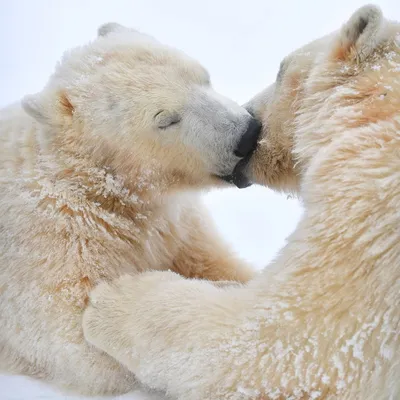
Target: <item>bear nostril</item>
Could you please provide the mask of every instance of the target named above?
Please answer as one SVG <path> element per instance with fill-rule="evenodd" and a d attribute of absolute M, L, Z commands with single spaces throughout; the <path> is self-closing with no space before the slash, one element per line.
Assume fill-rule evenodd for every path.
<path fill-rule="evenodd" d="M 236 156 L 241 158 L 245 157 L 254 151 L 257 145 L 257 142 L 260 135 L 261 129 L 261 124 L 256 118 L 251 118 L 246 130 L 242 137 L 241 137 L 237 146 L 234 152 Z"/>

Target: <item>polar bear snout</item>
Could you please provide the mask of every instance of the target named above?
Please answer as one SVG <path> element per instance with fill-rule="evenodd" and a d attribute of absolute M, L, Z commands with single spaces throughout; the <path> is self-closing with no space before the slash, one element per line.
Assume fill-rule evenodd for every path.
<path fill-rule="evenodd" d="M 256 118 L 251 118 L 248 125 L 247 129 L 239 141 L 234 152 L 237 157 L 244 158 L 250 156 L 254 151 L 256 149 L 261 130 L 261 124 Z"/>
<path fill-rule="evenodd" d="M 245 132 L 241 137 L 234 151 L 235 156 L 240 158 L 240 161 L 235 166 L 231 174 L 222 177 L 222 179 L 240 188 L 245 188 L 251 185 L 251 181 L 247 176 L 246 169 L 253 154 L 257 147 L 258 141 L 260 137 L 262 125 L 257 119 L 251 117 Z"/>

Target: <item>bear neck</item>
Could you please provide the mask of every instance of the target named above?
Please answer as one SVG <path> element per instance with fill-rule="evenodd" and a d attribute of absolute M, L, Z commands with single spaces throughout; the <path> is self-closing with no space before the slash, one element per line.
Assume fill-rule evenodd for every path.
<path fill-rule="evenodd" d="M 139 199 L 140 208 L 159 208 L 171 194 L 199 188 L 199 183 L 179 171 L 169 169 L 158 160 L 146 157 L 142 154 L 137 154 L 129 148 L 123 148 L 116 151 L 107 143 L 103 141 L 93 144 L 93 140 L 88 142 L 80 139 L 77 130 L 71 130 L 65 135 L 55 135 L 52 154 L 56 157 L 61 168 L 60 175 L 82 180 L 95 179 L 97 187 L 102 187 L 101 192 L 108 192 L 114 196 L 117 201 L 121 201 L 127 204 L 133 199 Z M 90 196 L 95 200 L 96 196 Z"/>
<path fill-rule="evenodd" d="M 164 183 L 156 180 L 156 176 L 149 174 L 148 170 L 138 169 L 132 172 L 129 177 L 119 174 L 111 165 L 102 165 L 95 162 L 89 157 L 81 157 L 69 152 L 60 151 L 55 155 L 42 156 L 40 168 L 43 178 L 39 178 L 39 185 L 46 188 L 46 198 L 44 203 L 52 203 L 51 198 L 63 205 L 63 211 L 68 210 L 71 215 L 76 214 L 76 210 L 83 209 L 89 212 L 96 214 L 117 216 L 131 220 L 137 220 L 137 216 L 143 216 L 142 224 L 152 216 L 160 214 L 169 193 Z M 41 183 L 44 178 L 45 182 Z"/>
<path fill-rule="evenodd" d="M 397 295 L 400 291 L 399 269 L 400 261 L 400 247 L 396 238 L 397 232 L 382 232 L 393 246 L 380 250 L 378 254 L 361 254 L 356 250 L 361 237 L 357 236 L 344 238 L 338 232 L 338 240 L 332 240 L 332 232 L 318 233 L 313 237 L 303 237 L 303 232 L 312 232 L 310 227 L 302 229 L 302 224 L 313 224 L 312 219 L 305 221 L 309 216 L 305 216 L 298 229 L 289 239 L 289 243 L 283 250 L 272 266 L 265 269 L 262 273 L 259 282 L 261 296 L 267 298 L 271 296 L 283 300 L 293 302 L 310 310 L 326 309 L 325 310 L 343 311 L 346 315 L 350 309 L 357 309 L 361 311 L 364 307 L 373 308 L 384 302 L 388 302 L 388 307 L 393 306 Z"/>

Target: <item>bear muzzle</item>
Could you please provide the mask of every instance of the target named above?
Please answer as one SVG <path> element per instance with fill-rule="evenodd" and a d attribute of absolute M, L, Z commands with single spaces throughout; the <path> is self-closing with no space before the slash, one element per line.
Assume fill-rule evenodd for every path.
<path fill-rule="evenodd" d="M 242 159 L 236 164 L 232 173 L 228 175 L 221 177 L 224 181 L 234 184 L 239 188 L 245 188 L 251 186 L 252 183 L 246 175 L 245 170 L 253 154 L 257 147 L 258 141 L 260 137 L 261 129 L 262 125 L 257 119 L 251 118 L 246 131 L 240 139 L 233 154 Z"/>

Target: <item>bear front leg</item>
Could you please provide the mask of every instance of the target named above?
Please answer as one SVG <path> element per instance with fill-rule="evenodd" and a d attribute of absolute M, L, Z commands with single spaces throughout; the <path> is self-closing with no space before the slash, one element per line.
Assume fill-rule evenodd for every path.
<path fill-rule="evenodd" d="M 208 214 L 199 218 L 199 214 L 193 211 L 185 219 L 187 234 L 181 241 L 181 245 L 170 269 L 175 272 L 185 277 L 202 279 L 212 281 L 231 281 L 245 283 L 254 277 L 255 272 L 251 266 L 239 258 L 229 246 L 222 240 Z"/>
<path fill-rule="evenodd" d="M 205 281 L 186 280 L 173 272 L 149 272 L 134 276 L 123 276 L 110 283 L 102 283 L 94 289 L 90 296 L 90 303 L 83 315 L 83 329 L 86 340 L 116 359 L 128 368 L 143 383 L 151 388 L 167 392 L 172 398 L 202 400 L 209 389 L 208 381 L 212 382 L 218 369 L 225 363 L 219 359 L 218 338 L 222 329 L 225 333 L 234 326 L 234 316 L 241 307 L 238 294 L 231 296 L 229 292 L 243 289 L 220 289 Z M 203 369 L 201 383 L 198 379 L 199 367 Z"/>
<path fill-rule="evenodd" d="M 185 277 L 191 278 L 195 278 L 213 281 L 232 281 L 242 283 L 246 283 L 254 277 L 255 272 L 245 261 L 241 260 L 237 257 L 217 238 L 213 242 L 210 237 L 204 236 L 202 240 L 200 235 L 196 235 L 196 240 L 190 243 L 185 243 L 177 256 L 174 260 L 170 269 Z"/>

